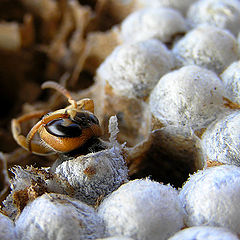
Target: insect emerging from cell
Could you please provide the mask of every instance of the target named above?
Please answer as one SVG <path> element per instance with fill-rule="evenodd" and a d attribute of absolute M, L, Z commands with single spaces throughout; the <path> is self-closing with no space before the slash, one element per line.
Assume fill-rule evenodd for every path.
<path fill-rule="evenodd" d="M 42 89 L 49 88 L 53 88 L 66 96 L 70 104 L 68 107 L 52 112 L 48 113 L 41 111 L 24 115 L 16 119 L 13 119 L 11 126 L 13 136 L 17 143 L 24 148 L 29 151 L 39 155 L 44 155 L 58 153 L 68 153 L 82 147 L 89 141 L 102 135 L 102 131 L 97 118 L 94 114 L 94 105 L 93 100 L 87 98 L 77 101 L 75 101 L 67 90 L 55 82 L 48 81 L 42 84 Z M 21 123 L 28 121 L 35 118 L 41 118 L 32 128 L 29 132 L 26 137 L 21 132 Z M 39 139 L 35 141 L 34 137 L 38 132 Z"/>

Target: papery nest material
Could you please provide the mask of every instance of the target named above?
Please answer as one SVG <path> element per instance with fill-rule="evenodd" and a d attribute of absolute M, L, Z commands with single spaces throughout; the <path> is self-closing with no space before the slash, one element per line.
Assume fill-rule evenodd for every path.
<path fill-rule="evenodd" d="M 181 186 L 183 182 L 185 182 L 189 174 L 204 168 L 206 164 L 199 138 L 194 133 L 194 132 L 187 128 L 180 128 L 173 126 L 168 126 L 152 131 L 145 140 L 133 147 L 124 149 L 125 157 L 129 167 L 129 174 L 132 179 L 151 175 L 150 176 L 154 179 L 160 182 L 169 183 L 176 187 Z"/>
<path fill-rule="evenodd" d="M 50 193 L 41 196 L 26 206 L 17 220 L 15 221 L 16 231 L 20 239 L 30 239 L 35 240 L 39 239 L 46 240 L 52 240 L 57 239 L 61 240 L 70 239 L 84 239 L 84 240 L 100 238 L 105 236 L 105 228 L 103 220 L 99 217 L 94 208 L 80 201 L 65 195 Z"/>
<path fill-rule="evenodd" d="M 45 51 L 50 59 L 55 62 L 64 66 L 66 70 L 72 71 L 72 74 L 69 85 L 74 86 L 78 79 L 80 73 L 84 67 L 85 63 L 87 64 L 87 59 L 89 55 L 103 55 L 99 51 L 95 46 L 99 47 L 102 45 L 97 43 L 98 37 L 93 39 L 91 36 L 89 39 L 88 34 L 95 31 L 100 27 L 98 21 L 102 14 L 102 10 L 107 1 L 101 0 L 97 1 L 94 11 L 91 10 L 90 7 L 80 5 L 78 1 L 72 0 L 74 1 L 61 1 L 58 6 L 60 12 L 62 16 L 58 21 L 59 26 L 55 28 L 54 37 L 51 39 L 50 44 L 41 45 L 41 49 Z M 92 54 L 94 53 L 96 49 L 96 53 Z"/>
<path fill-rule="evenodd" d="M 10 180 L 7 169 L 7 163 L 6 158 L 3 153 L 0 153 L 0 200 L 1 204 L 0 205 L 0 210 L 2 206 L 2 202 L 6 197 L 9 192 L 10 183 L 9 179 Z"/>
<path fill-rule="evenodd" d="M 31 46 L 33 44 L 35 35 L 34 31 L 33 20 L 33 16 L 30 14 L 25 14 L 23 19 L 23 23 L 21 24 L 20 24 L 16 22 L 0 22 L 0 50 L 8 51 L 15 52 L 13 51 L 18 51 L 22 48 Z"/>

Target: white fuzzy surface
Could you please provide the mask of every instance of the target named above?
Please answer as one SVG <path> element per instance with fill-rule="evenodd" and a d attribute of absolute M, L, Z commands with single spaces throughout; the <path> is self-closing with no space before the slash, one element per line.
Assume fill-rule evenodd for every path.
<path fill-rule="evenodd" d="M 103 222 L 96 213 L 93 208 L 77 200 L 68 197 L 68 196 L 57 194 L 45 194 L 26 206 L 19 217 L 16 222 L 16 231 L 19 239 L 26 240 L 75 240 L 81 240 L 94 239 L 104 237 L 104 227 Z"/>
<path fill-rule="evenodd" d="M 13 221 L 8 217 L 4 215 L 0 212 L 0 239 L 3 240 L 13 240 L 17 239 L 16 236 L 15 227 Z"/>
<path fill-rule="evenodd" d="M 134 42 L 141 41 L 152 38 L 156 38 L 164 42 L 169 42 L 174 39 L 177 34 L 183 33 L 187 31 L 187 27 L 186 23 L 184 19 L 179 12 L 173 9 L 169 8 L 163 8 L 148 8 L 134 12 L 131 14 L 122 22 L 121 27 L 120 35 L 123 42 Z"/>
<path fill-rule="evenodd" d="M 200 226 L 196 227 L 193 227 L 184 229 L 178 232 L 173 236 L 170 238 L 168 239 L 171 240 L 239 240 L 239 238 L 233 233 L 229 230 L 225 228 L 217 227 Z"/>
<path fill-rule="evenodd" d="M 191 25 L 195 27 L 198 25 L 205 23 L 211 25 L 225 29 L 227 29 L 235 35 L 237 35 L 240 29 L 240 4 L 239 0 L 202 0 L 200 1 L 196 1 L 198 2 L 192 4 L 187 14 L 187 17 Z"/>
<path fill-rule="evenodd" d="M 179 200 L 177 191 L 169 185 L 165 185 L 146 179 L 141 180 L 133 180 L 123 185 L 117 190 L 108 196 L 99 206 L 98 212 L 105 222 L 107 233 L 111 236 L 118 235 L 122 235 L 127 237 L 131 237 L 136 240 L 158 240 L 165 239 L 179 230 L 183 227 L 183 220 L 184 212 Z"/>
<path fill-rule="evenodd" d="M 187 213 L 185 223 L 188 226 L 197 226 L 201 225 L 210 226 L 216 226 L 228 228 L 239 234 L 240 232 L 240 201 L 239 203 L 240 195 L 240 168 L 232 165 L 221 165 L 223 166 L 212 167 L 199 171 L 190 177 L 181 190 L 179 194 L 182 204 Z"/>
<path fill-rule="evenodd" d="M 237 36 L 237 40 L 238 48 L 238 53 L 240 56 L 240 31 Z"/>
<path fill-rule="evenodd" d="M 197 0 L 135 0 L 136 9 L 137 8 L 155 7 L 168 7 L 173 8 L 178 10 L 182 13 L 185 14 L 192 3 L 193 3 Z"/>
<path fill-rule="evenodd" d="M 202 143 L 203 150 L 207 158 L 214 161 L 217 161 L 228 164 L 232 164 L 240 166 L 240 133 L 239 129 L 240 125 L 240 111 L 238 110 L 225 116 L 221 118 L 217 121 L 210 125 L 204 133 L 202 137 L 201 143 Z"/>
<path fill-rule="evenodd" d="M 221 80 L 222 79 L 226 89 L 226 93 L 228 98 L 232 101 L 240 105 L 240 61 L 235 61 L 237 62 L 233 62 L 230 66 L 228 66 L 225 70 L 220 76 Z"/>
<path fill-rule="evenodd" d="M 120 236 L 115 236 L 114 237 L 110 237 L 98 239 L 95 240 L 135 240 L 133 239 L 128 237 Z"/>
<path fill-rule="evenodd" d="M 128 169 L 122 155 L 121 150 L 116 146 L 112 147 L 112 148 L 105 150 L 80 156 L 76 158 L 71 159 L 67 159 L 57 166 L 54 172 L 63 182 L 67 180 L 69 187 L 73 189 L 73 196 L 78 199 L 89 204 L 93 204 L 94 205 L 99 197 L 102 197 L 110 193 L 119 187 L 123 183 L 127 181 L 128 177 Z"/>
<path fill-rule="evenodd" d="M 194 129 L 200 129 L 207 126 L 211 122 L 216 119 L 218 115 L 223 111 L 223 102 L 224 90 L 222 82 L 215 73 L 209 70 L 193 65 L 183 67 L 180 69 L 167 74 L 162 77 L 150 95 L 150 100 L 149 105 L 153 116 L 165 125 L 173 125 L 190 127 Z"/>
<path fill-rule="evenodd" d="M 216 73 L 220 73 L 230 64 L 238 59 L 238 53 L 237 42 L 234 36 L 229 32 L 223 29 L 214 26 L 206 25 L 200 25 L 189 32 L 174 45 L 173 52 L 179 65 L 186 65 L 195 64 L 207 68 L 216 72 Z"/>
<path fill-rule="evenodd" d="M 153 39 L 130 44 L 124 44 L 117 47 L 115 49 L 105 60 L 100 66 L 97 71 L 97 79 L 104 84 L 108 83 L 118 95 L 130 98 L 142 98 L 147 96 L 163 74 L 170 72 L 174 65 L 174 60 L 170 51 L 159 40 Z"/>

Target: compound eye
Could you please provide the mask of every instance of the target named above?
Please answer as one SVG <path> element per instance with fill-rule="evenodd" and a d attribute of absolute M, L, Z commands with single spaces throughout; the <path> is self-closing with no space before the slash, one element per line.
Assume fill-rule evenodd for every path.
<path fill-rule="evenodd" d="M 91 122 L 97 125 L 99 125 L 99 122 L 96 116 L 92 114 L 90 114 L 89 118 Z"/>
<path fill-rule="evenodd" d="M 78 112 L 74 118 L 73 121 L 77 123 L 83 128 L 88 128 L 92 126 L 92 124 L 100 125 L 99 124 L 99 122 L 96 116 L 87 112 Z"/>
<path fill-rule="evenodd" d="M 68 138 L 78 137 L 82 134 L 82 130 L 80 126 L 77 123 L 73 122 L 69 119 L 57 119 L 51 121 L 45 125 L 46 130 L 51 134 L 58 137 L 70 137 Z"/>

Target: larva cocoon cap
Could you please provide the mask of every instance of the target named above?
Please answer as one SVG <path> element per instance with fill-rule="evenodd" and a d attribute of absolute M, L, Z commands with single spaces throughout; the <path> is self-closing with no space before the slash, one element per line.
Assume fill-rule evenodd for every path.
<path fill-rule="evenodd" d="M 176 43 L 173 49 L 173 52 L 176 58 L 179 65 L 186 65 L 195 64 L 212 70 L 217 73 L 221 73 L 227 66 L 238 59 L 238 52 L 236 39 L 234 37 L 230 32 L 214 26 L 206 25 L 202 25 L 190 31 L 182 38 Z"/>
<path fill-rule="evenodd" d="M 237 36 L 237 40 L 238 48 L 238 54 L 240 54 L 240 31 Z"/>
<path fill-rule="evenodd" d="M 219 119 L 209 126 L 202 136 L 201 144 L 206 158 L 215 161 L 228 164 L 232 164 L 240 166 L 240 133 L 239 129 L 240 123 L 240 111 L 234 111 Z"/>
<path fill-rule="evenodd" d="M 170 71 L 174 66 L 174 60 L 172 54 L 166 47 L 166 46 L 156 39 L 148 39 L 148 40 L 130 44 L 124 44 L 117 47 L 115 49 L 105 60 L 100 66 L 97 71 L 97 81 L 100 81 L 104 85 L 109 84 L 117 96 L 120 95 L 129 98 L 143 98 L 148 96 L 150 92 L 162 75 Z"/>
<path fill-rule="evenodd" d="M 183 227 L 183 220 L 184 212 L 179 200 L 177 191 L 169 185 L 165 185 L 146 179 L 142 180 L 137 180 L 131 181 L 123 185 L 118 189 L 103 200 L 99 207 L 98 212 L 105 222 L 107 233 L 111 236 L 118 235 L 123 235 L 127 237 L 131 237 L 136 240 L 145 239 L 158 240 L 165 239 L 179 230 Z"/>
<path fill-rule="evenodd" d="M 228 66 L 225 70 L 220 76 L 224 84 L 226 90 L 226 94 L 227 98 L 236 103 L 240 105 L 240 61 L 235 61 L 237 62 L 233 62 L 230 66 Z"/>
<path fill-rule="evenodd" d="M 128 175 L 128 170 L 125 162 L 121 153 L 121 149 L 115 146 L 109 149 L 81 156 L 74 158 L 66 159 L 55 168 L 54 171 L 63 182 L 66 181 L 69 183 L 69 187 L 73 188 L 73 197 L 92 205 L 96 204 L 98 198 L 105 196 L 113 191 L 119 187 L 123 183 L 127 181 Z"/>
<path fill-rule="evenodd" d="M 239 238 L 234 233 L 230 232 L 230 230 L 225 228 L 217 227 L 202 226 L 198 226 L 196 227 L 192 227 L 184 229 L 178 232 L 168 240 L 197 240 L 222 240 L 239 240 Z"/>
<path fill-rule="evenodd" d="M 122 22 L 121 27 L 120 36 L 123 42 L 132 42 L 141 41 L 152 38 L 156 38 L 164 42 L 169 43 L 179 34 L 185 33 L 187 30 L 186 22 L 179 12 L 173 9 L 169 8 L 164 8 L 158 7 L 160 8 L 148 8 L 134 12 L 131 14 Z"/>
<path fill-rule="evenodd" d="M 231 229 L 233 232 L 240 233 L 240 210 L 239 206 L 240 192 L 240 168 L 233 165 L 221 165 L 223 166 L 212 167 L 199 171 L 190 177 L 181 190 L 179 194 L 182 204 L 187 214 L 185 220 L 185 224 L 188 226 L 197 226 L 201 225 L 225 227 Z"/>
<path fill-rule="evenodd" d="M 1 225 L 0 238 L 2 240 L 9 240 L 13 239 L 11 240 L 17 239 L 16 236 L 15 227 L 13 221 L 11 219 L 0 212 L 0 227 Z"/>
<path fill-rule="evenodd" d="M 110 237 L 98 239 L 96 240 L 135 240 L 133 239 L 128 237 L 120 236 L 113 236 L 115 237 Z"/>
<path fill-rule="evenodd" d="M 185 14 L 187 11 L 190 5 L 196 1 L 196 0 L 159 0 L 147 0 L 149 1 L 143 0 L 135 0 L 135 8 L 158 7 L 168 7 L 179 10 L 182 14 Z"/>
<path fill-rule="evenodd" d="M 40 169 L 32 167 L 28 167 L 25 169 L 19 166 L 14 167 L 10 170 L 15 176 L 11 180 L 11 192 L 3 202 L 4 206 L 4 210 L 9 217 L 14 221 L 28 203 L 33 201 L 33 200 L 47 192 L 51 192 L 67 194 L 72 195 L 72 189 L 66 181 L 62 181 L 55 175 L 50 173 L 48 168 L 40 168 Z"/>
<path fill-rule="evenodd" d="M 223 102 L 224 90 L 222 82 L 214 72 L 195 65 L 189 65 L 191 66 L 186 66 L 167 74 L 162 77 L 152 92 L 150 96 L 149 106 L 155 121 L 157 121 L 166 126 L 170 125 L 190 127 L 194 130 L 204 128 L 210 123 L 217 118 L 217 117 L 223 110 Z"/>
<path fill-rule="evenodd" d="M 93 208 L 77 200 L 71 198 L 65 195 L 57 194 L 45 194 L 35 200 L 26 206 L 16 221 L 16 231 L 19 239 L 44 240 L 56 240 L 54 239 L 63 240 L 77 240 L 81 239 L 83 240 L 100 238 L 105 236 L 104 233 L 105 230 L 103 222 L 99 216 L 98 216 Z"/>
<path fill-rule="evenodd" d="M 218 0 L 220 1 L 212 0 L 202 0 L 200 1 L 196 1 L 198 2 L 192 4 L 189 9 L 187 15 L 189 21 L 192 26 L 196 26 L 204 23 L 225 29 L 227 29 L 235 35 L 239 32 L 240 28 L 239 21 L 240 23 L 240 2 L 237 0 Z"/>

